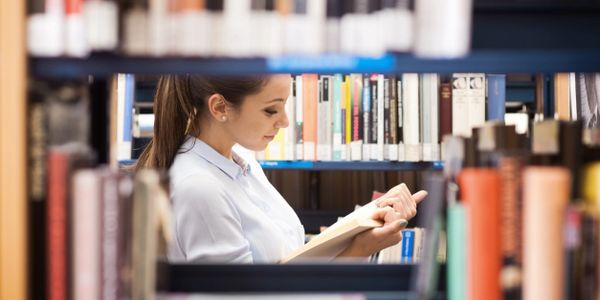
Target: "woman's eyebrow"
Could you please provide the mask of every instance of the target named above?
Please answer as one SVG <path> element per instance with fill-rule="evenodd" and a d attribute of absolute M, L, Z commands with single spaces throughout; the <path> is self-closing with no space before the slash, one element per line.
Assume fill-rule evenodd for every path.
<path fill-rule="evenodd" d="M 278 101 L 284 102 L 284 99 L 282 98 L 276 98 L 271 100 L 270 100 L 265 103 L 279 102 Z"/>

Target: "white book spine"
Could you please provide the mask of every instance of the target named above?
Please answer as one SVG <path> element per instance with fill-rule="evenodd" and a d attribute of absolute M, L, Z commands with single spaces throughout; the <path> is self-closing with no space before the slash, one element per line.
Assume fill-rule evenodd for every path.
<path fill-rule="evenodd" d="M 87 42 L 91 50 L 110 51 L 115 49 L 118 44 L 118 8 L 116 2 L 110 1 L 91 0 L 84 2 L 84 11 Z"/>
<path fill-rule="evenodd" d="M 357 161 L 363 160 L 363 143 L 360 139 L 359 141 L 352 141 L 350 145 L 351 151 L 350 149 L 351 156 L 350 160 Z"/>
<path fill-rule="evenodd" d="M 149 54 L 156 56 L 165 56 L 168 52 L 169 23 L 168 8 L 168 4 L 167 0 L 149 0 L 149 22 L 148 26 L 149 30 Z"/>
<path fill-rule="evenodd" d="M 430 90 L 431 78 L 430 74 L 421 74 L 419 87 L 420 93 L 419 97 L 420 111 L 420 138 L 422 145 L 422 160 L 427 161 L 432 161 L 431 152 L 431 145 L 432 141 L 431 132 L 432 134 L 431 121 L 432 116 L 431 113 L 431 100 Z"/>
<path fill-rule="evenodd" d="M 134 7 L 125 13 L 123 22 L 124 30 L 124 51 L 129 55 L 146 55 L 149 51 L 149 40 L 148 11 L 140 7 Z"/>
<path fill-rule="evenodd" d="M 341 45 L 340 46 L 341 38 L 341 22 L 339 18 L 331 18 L 326 20 L 325 31 L 326 29 L 325 35 L 325 39 L 324 44 L 325 48 L 325 52 L 330 53 L 339 53 Z"/>
<path fill-rule="evenodd" d="M 73 239 L 72 248 L 73 260 L 72 273 L 78 275 L 73 277 L 72 294 L 74 299 L 89 299 L 94 300 L 100 298 L 101 268 L 100 269 L 101 255 L 101 246 L 100 242 L 101 222 L 100 218 L 102 209 L 100 203 L 99 179 L 96 173 L 92 170 L 82 170 L 75 173 L 73 180 L 73 223 L 78 225 L 71 227 Z"/>
<path fill-rule="evenodd" d="M 406 161 L 406 155 L 405 146 L 403 142 L 400 142 L 398 145 L 398 161 Z"/>
<path fill-rule="evenodd" d="M 179 28 L 180 32 L 178 46 L 179 44 L 179 52 L 185 56 L 206 56 L 210 54 L 211 32 L 211 26 L 208 14 L 205 10 L 187 10 L 180 13 L 179 15 L 181 27 Z"/>
<path fill-rule="evenodd" d="M 35 13 L 28 16 L 27 40 L 29 52 L 33 55 L 38 56 L 58 56 L 63 54 L 65 50 L 65 44 L 64 30 L 65 24 L 64 1 L 50 1 L 45 6 L 45 12 L 41 13 Z"/>
<path fill-rule="evenodd" d="M 380 20 L 381 24 L 381 31 L 386 33 L 383 37 L 383 43 L 386 50 L 402 52 L 406 52 L 412 50 L 413 42 L 413 24 L 414 20 L 413 13 L 408 7 L 399 7 L 395 9 L 386 9 L 382 11 Z"/>
<path fill-rule="evenodd" d="M 425 0 L 415 2 L 416 20 L 415 53 L 417 56 L 430 58 L 453 58 L 465 56 L 469 52 L 471 31 L 472 0 L 451 0 L 445 1 Z"/>
<path fill-rule="evenodd" d="M 285 109 L 289 124 L 287 128 L 283 129 L 279 129 L 285 131 L 284 137 L 283 156 L 283 160 L 295 160 L 295 154 L 296 142 L 295 133 L 295 97 L 294 93 L 295 87 L 293 81 L 290 87 L 290 95 L 287 100 L 285 105 Z"/>
<path fill-rule="evenodd" d="M 342 160 L 342 145 L 343 147 L 342 138 L 342 112 L 341 108 L 342 94 L 342 76 L 343 75 L 339 74 L 334 75 L 333 98 L 333 138 L 332 145 L 333 143 L 333 160 L 337 161 Z"/>
<path fill-rule="evenodd" d="M 470 82 L 469 75 L 464 73 L 454 73 L 452 80 L 452 134 L 457 136 L 470 137 L 471 135 L 471 130 L 469 120 L 468 90 Z"/>
<path fill-rule="evenodd" d="M 234 57 L 241 57 L 248 56 L 250 52 L 250 46 L 252 42 L 249 38 L 255 28 L 248 24 L 253 24 L 251 20 L 251 4 L 250 0 L 225 0 L 224 4 L 223 41 L 222 39 L 223 46 L 222 50 L 224 55 Z"/>
<path fill-rule="evenodd" d="M 406 161 L 421 161 L 421 150 L 419 135 L 420 131 L 419 118 L 419 74 L 402 74 L 403 104 L 403 118 L 405 122 L 403 128 L 405 157 Z"/>
<path fill-rule="evenodd" d="M 485 96 L 486 95 L 485 90 L 486 85 L 485 74 L 481 73 L 472 73 L 468 75 L 470 80 L 469 89 L 468 106 L 469 120 L 469 124 L 471 129 L 481 127 L 485 122 L 486 115 Z"/>
<path fill-rule="evenodd" d="M 209 26 L 210 30 L 210 34 L 209 38 L 211 42 L 209 47 L 211 55 L 216 56 L 222 56 L 225 52 L 224 47 L 225 43 L 224 32 L 224 13 L 220 11 L 207 11 L 207 21 L 210 25 Z"/>
<path fill-rule="evenodd" d="M 440 139 L 439 132 L 439 94 L 440 80 L 438 74 L 430 74 L 431 78 L 429 87 L 430 91 L 429 94 L 431 101 L 430 100 L 431 117 L 430 122 L 431 120 L 431 142 L 432 146 L 431 155 L 432 160 L 435 161 L 440 160 L 440 147 L 439 143 Z"/>
<path fill-rule="evenodd" d="M 304 160 L 304 148 L 302 132 L 303 132 L 303 103 L 304 99 L 303 92 L 303 83 L 302 76 L 298 75 L 295 80 L 296 88 L 295 111 L 295 133 L 296 143 L 295 160 Z"/>
<path fill-rule="evenodd" d="M 353 54 L 356 52 L 354 44 L 355 44 L 355 40 L 359 40 L 355 35 L 356 28 L 356 24 L 355 19 L 356 15 L 350 13 L 348 14 L 344 14 L 341 20 L 341 30 L 340 28 L 341 34 L 340 47 L 342 52 L 348 54 Z"/>
<path fill-rule="evenodd" d="M 573 72 L 569 73 L 569 104 L 571 115 L 571 120 L 575 121 L 578 120 L 577 99 L 577 87 L 576 82 L 577 74 Z"/>
<path fill-rule="evenodd" d="M 305 53 L 315 55 L 324 52 L 324 45 L 323 43 L 324 39 L 323 37 L 325 33 L 324 29 L 325 25 L 325 21 L 326 1 L 320 0 L 307 0 L 307 11 L 308 21 L 306 30 L 307 38 L 303 42 L 308 46 Z"/>
<path fill-rule="evenodd" d="M 282 54 L 283 50 L 283 45 L 282 38 L 283 34 L 282 17 L 275 11 L 267 11 L 264 12 L 259 25 L 255 30 L 259 33 L 259 44 L 260 46 L 256 54 L 269 57 L 270 56 L 276 56 Z M 250 41 L 251 44 L 255 42 Z"/>
<path fill-rule="evenodd" d="M 303 159 L 309 161 L 313 161 L 316 159 L 316 155 L 315 151 L 316 147 L 315 143 L 311 141 L 304 141 L 303 146 Z"/>
<path fill-rule="evenodd" d="M 85 36 L 86 31 L 85 28 L 85 19 L 81 11 L 76 13 L 68 14 L 66 17 L 66 47 L 65 51 L 68 56 L 83 57 L 89 54 L 89 48 Z"/>

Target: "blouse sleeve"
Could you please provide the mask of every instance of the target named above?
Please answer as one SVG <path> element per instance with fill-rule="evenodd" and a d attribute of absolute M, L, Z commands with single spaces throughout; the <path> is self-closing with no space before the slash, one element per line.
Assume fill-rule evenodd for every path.
<path fill-rule="evenodd" d="M 240 215 L 227 197 L 223 184 L 200 176 L 190 176 L 173 187 L 172 196 L 175 237 L 174 241 L 187 261 L 246 263 L 252 263 L 253 261 L 249 243 L 244 236 Z"/>

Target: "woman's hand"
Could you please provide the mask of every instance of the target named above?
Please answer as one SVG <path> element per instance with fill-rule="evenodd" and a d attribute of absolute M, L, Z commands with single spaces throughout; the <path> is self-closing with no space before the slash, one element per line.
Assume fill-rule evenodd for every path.
<path fill-rule="evenodd" d="M 397 213 L 399 213 L 402 219 L 408 220 L 414 217 L 417 212 L 416 205 L 422 201 L 426 197 L 428 193 L 423 190 L 411 195 L 411 193 L 407 186 L 403 182 L 391 189 L 385 194 L 376 200 L 375 200 L 378 207 L 384 207 L 389 206 L 393 208 Z"/>
<path fill-rule="evenodd" d="M 384 226 L 366 231 L 357 235 L 348 248 L 338 255 L 338 257 L 366 257 L 386 248 L 399 243 L 402 239 L 402 235 L 401 230 L 405 228 L 407 223 L 405 219 L 401 218 L 401 214 L 397 212 L 390 206 L 386 206 L 381 208 L 377 208 L 371 217 L 376 220 L 380 220 L 384 221 Z"/>

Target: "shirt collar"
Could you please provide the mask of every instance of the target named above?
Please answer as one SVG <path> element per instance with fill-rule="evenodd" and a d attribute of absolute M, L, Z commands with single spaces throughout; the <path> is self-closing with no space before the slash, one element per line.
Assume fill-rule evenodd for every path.
<path fill-rule="evenodd" d="M 249 165 L 242 157 L 232 150 L 232 155 L 233 161 L 223 156 L 210 146 L 201 140 L 194 137 L 188 136 L 186 140 L 180 149 L 180 152 L 185 152 L 190 151 L 204 159 L 218 168 L 233 179 L 238 179 L 241 175 L 246 176 L 250 171 Z"/>

